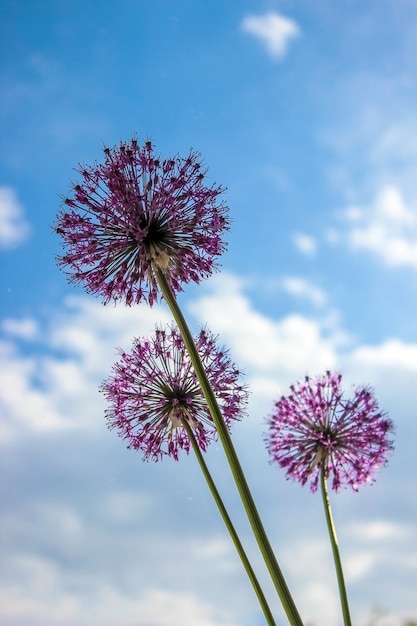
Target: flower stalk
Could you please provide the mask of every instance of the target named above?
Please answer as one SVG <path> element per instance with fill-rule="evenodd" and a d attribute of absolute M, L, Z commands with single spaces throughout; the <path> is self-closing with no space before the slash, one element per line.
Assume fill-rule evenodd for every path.
<path fill-rule="evenodd" d="M 219 407 L 196 348 L 190 331 L 181 310 L 165 276 L 161 269 L 156 269 L 155 273 L 158 284 L 180 331 L 192 362 L 204 396 L 206 400 L 224 450 L 247 516 L 259 548 L 285 612 L 291 626 L 304 626 L 276 558 L 261 520 L 236 452 L 225 424 Z"/>
<path fill-rule="evenodd" d="M 269 626 L 277 626 L 262 589 L 241 542 L 213 479 L 205 462 L 199 446 L 196 440 L 192 429 L 186 419 L 182 419 L 182 424 L 191 442 L 191 444 L 205 479 L 229 533 L 256 594 L 265 617 L 266 621 Z"/>
<path fill-rule="evenodd" d="M 320 473 L 321 479 L 321 490 L 327 525 L 330 539 L 337 578 L 343 617 L 345 626 L 351 626 L 351 619 L 342 565 L 338 544 L 337 536 L 331 509 L 327 486 L 325 465 L 323 462 Z"/>

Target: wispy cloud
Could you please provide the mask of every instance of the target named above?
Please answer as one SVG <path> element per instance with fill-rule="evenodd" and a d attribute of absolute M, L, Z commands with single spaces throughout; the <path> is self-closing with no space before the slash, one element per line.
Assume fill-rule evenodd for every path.
<path fill-rule="evenodd" d="M 293 234 L 292 239 L 295 246 L 301 253 L 306 255 L 311 256 L 315 255 L 317 248 L 317 242 L 312 236 L 302 233 L 297 232 Z"/>
<path fill-rule="evenodd" d="M 1 328 L 6 334 L 30 340 L 35 338 L 38 332 L 38 325 L 36 321 L 32 318 L 26 318 L 17 320 L 12 318 L 5 318 L 1 323 Z"/>
<path fill-rule="evenodd" d="M 326 301 L 326 296 L 323 290 L 303 278 L 297 277 L 287 277 L 282 280 L 282 285 L 283 289 L 294 296 L 306 299 L 312 302 L 317 307 L 324 305 Z"/>
<path fill-rule="evenodd" d="M 372 70 L 361 70 L 352 66 L 332 77 L 327 86 L 326 98 L 320 101 L 325 122 L 319 131 L 320 140 L 333 154 L 333 160 L 329 162 L 327 172 L 332 183 L 338 190 L 342 189 L 347 193 L 382 188 L 388 181 L 413 195 L 415 191 L 415 166 L 417 155 L 417 118 L 415 105 L 417 90 L 414 79 L 415 69 L 415 43 L 406 49 L 404 45 L 410 35 L 415 32 L 415 20 L 411 20 L 396 42 L 396 53 L 402 56 L 401 71 L 388 73 L 375 64 Z"/>
<path fill-rule="evenodd" d="M 23 209 L 17 198 L 17 195 L 14 189 L 9 187 L 0 187 L 0 248 L 7 249 L 14 248 L 22 243 L 28 238 L 30 231 L 30 226 L 24 216 Z"/>
<path fill-rule="evenodd" d="M 263 44 L 272 58 L 278 60 L 284 57 L 287 52 L 290 41 L 300 36 L 300 30 L 298 25 L 292 20 L 273 12 L 262 15 L 249 15 L 244 18 L 241 24 L 241 29 L 246 32 L 260 39 Z"/>
<path fill-rule="evenodd" d="M 311 304 L 315 307 L 323 307 L 327 302 L 327 296 L 324 290 L 309 280 L 300 276 L 291 276 L 265 278 L 256 281 L 256 289 L 264 288 L 267 293 L 274 293 L 283 291 L 297 299 Z"/>
<path fill-rule="evenodd" d="M 339 235 L 338 239 L 345 240 L 352 250 L 364 250 L 372 253 L 388 267 L 411 267 L 417 270 L 417 208 L 411 208 L 406 205 L 398 188 L 391 186 L 385 186 L 370 207 L 351 206 L 343 212 L 342 218 L 347 226 L 347 230 Z M 335 241 L 335 233 L 331 232 L 330 240 Z"/>

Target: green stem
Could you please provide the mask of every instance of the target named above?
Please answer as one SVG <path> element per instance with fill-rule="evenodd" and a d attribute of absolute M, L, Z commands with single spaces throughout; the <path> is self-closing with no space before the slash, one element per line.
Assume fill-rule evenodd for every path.
<path fill-rule="evenodd" d="M 321 475 L 321 488 L 324 507 L 330 539 L 335 566 L 339 590 L 339 594 L 341 603 L 344 622 L 345 626 L 351 626 L 351 620 L 347 595 L 345 584 L 343 570 L 339 550 L 337 537 L 330 504 L 325 473 L 325 464 L 322 462 Z"/>
<path fill-rule="evenodd" d="M 254 571 L 245 552 L 244 548 L 235 529 L 224 504 L 206 464 L 193 432 L 187 420 L 183 419 L 182 423 L 190 440 L 200 466 L 209 488 L 231 537 L 247 574 L 251 582 L 259 601 L 267 622 L 268 626 L 277 626 L 261 587 Z"/>
<path fill-rule="evenodd" d="M 304 626 L 279 566 L 261 520 L 224 420 L 189 329 L 181 310 L 171 290 L 163 272 L 157 268 L 156 276 L 163 295 L 179 328 L 208 406 L 219 436 L 251 527 L 268 570 L 290 624 L 294 626 Z"/>

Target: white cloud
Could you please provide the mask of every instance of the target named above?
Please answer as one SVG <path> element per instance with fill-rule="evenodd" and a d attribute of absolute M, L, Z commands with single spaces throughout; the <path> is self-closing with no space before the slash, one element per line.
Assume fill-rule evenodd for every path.
<path fill-rule="evenodd" d="M 37 376 L 38 372 L 37 358 L 23 357 L 12 343 L 0 343 L 0 402 L 1 440 L 9 440 L 18 436 L 21 426 L 30 427 L 36 430 L 50 430 L 58 427 L 61 422 L 61 417 L 54 408 L 49 395 L 45 389 L 39 389 Z"/>
<path fill-rule="evenodd" d="M 399 410 L 398 405 L 403 405 L 407 412 L 411 413 L 411 407 L 417 405 L 417 387 L 416 383 L 417 369 L 417 343 L 407 343 L 395 338 L 390 338 L 377 345 L 360 345 L 353 348 L 343 361 L 349 379 L 358 384 L 369 384 L 373 386 L 381 403 L 381 407 L 391 411 L 393 417 L 396 421 Z"/>
<path fill-rule="evenodd" d="M 289 557 L 289 572 L 301 582 L 302 588 L 302 602 L 303 610 L 302 614 L 305 619 L 305 623 L 318 623 L 328 625 L 337 623 L 339 607 L 337 598 L 333 591 L 334 586 L 333 577 L 333 565 L 330 554 L 330 547 L 326 537 L 319 539 L 312 539 L 311 534 L 308 539 L 304 537 L 294 546 L 286 550 Z M 319 568 L 321 576 L 316 576 Z M 312 575 L 315 571 L 316 575 Z"/>
<path fill-rule="evenodd" d="M 290 41 L 300 35 L 300 30 L 297 24 L 292 20 L 276 13 L 271 12 L 261 16 L 250 15 L 244 18 L 241 25 L 243 31 L 253 35 L 262 41 L 271 57 L 278 60 L 282 58 L 287 52 Z"/>
<path fill-rule="evenodd" d="M 38 332 L 38 323 L 34 319 L 28 318 L 17 320 L 18 319 L 7 318 L 2 321 L 1 326 L 4 332 L 7 334 L 29 340 L 33 339 L 37 336 Z"/>
<path fill-rule="evenodd" d="M 302 298 L 309 300 L 317 307 L 325 305 L 326 300 L 326 296 L 323 290 L 306 280 L 299 277 L 287 277 L 282 280 L 282 285 L 284 290 L 293 295 Z"/>
<path fill-rule="evenodd" d="M 249 299 L 242 291 L 241 283 L 233 277 L 224 274 L 216 276 L 207 284 L 208 288 L 204 295 L 190 305 L 190 310 L 201 323 L 207 322 L 212 330 L 221 335 L 221 340 L 226 342 L 239 366 L 250 374 L 258 375 L 262 372 L 267 376 L 275 376 L 277 383 L 289 384 L 293 378 L 334 367 L 336 363 L 336 347 L 345 339 L 338 329 L 325 329 L 327 320 L 321 323 L 297 313 L 289 314 L 278 320 L 270 319 L 254 309 Z"/>
<path fill-rule="evenodd" d="M 397 339 L 389 339 L 377 346 L 358 346 L 352 353 L 351 357 L 355 362 L 359 362 L 370 368 L 378 367 L 379 368 L 398 368 L 412 372 L 417 372 L 417 344 L 407 344 Z"/>
<path fill-rule="evenodd" d="M 354 553 L 345 558 L 343 568 L 344 566 L 345 575 L 347 583 L 363 580 L 372 570 L 375 566 L 378 559 L 377 555 L 371 551 L 362 549 L 359 553 Z"/>
<path fill-rule="evenodd" d="M 292 237 L 294 244 L 299 251 L 304 254 L 308 256 L 312 256 L 316 253 L 317 249 L 317 241 L 311 236 L 304 233 L 294 233 Z"/>
<path fill-rule="evenodd" d="M 12 337 L 0 344 L 0 420 L 3 424 L 2 437 L 7 439 L 18 434 L 21 428 L 40 430 L 52 430 L 66 428 L 96 428 L 99 423 L 95 420 L 97 403 L 101 405 L 102 399 L 97 390 L 99 384 L 110 372 L 117 355 L 117 347 L 129 347 L 133 337 L 152 332 L 156 321 L 169 322 L 171 318 L 161 307 L 105 307 L 93 299 L 81 298 L 69 298 L 63 311 L 54 314 L 48 328 L 40 329 L 37 321 L 29 318 L 22 320 L 5 319 L 2 324 L 3 331 Z M 40 349 L 31 356 L 23 356 L 11 340 L 14 336 L 27 340 L 43 341 Z"/>
<path fill-rule="evenodd" d="M 191 593 L 181 593 L 158 589 L 151 589 L 146 592 L 143 599 L 140 603 L 137 613 L 140 614 L 144 624 L 147 623 L 157 626 L 183 626 L 186 624 L 204 626 L 235 626 L 232 623 L 224 620 L 219 621 L 213 614 L 211 607 L 205 606 Z"/>
<path fill-rule="evenodd" d="M 326 230 L 326 240 L 333 245 L 338 245 L 343 241 L 354 251 L 364 250 L 369 252 L 379 259 L 388 267 L 408 267 L 417 268 L 417 209 L 406 205 L 398 188 L 394 186 L 385 186 L 378 195 L 373 204 L 367 207 L 361 207 L 354 205 L 348 207 L 338 215 L 344 223 L 344 231 L 332 227 Z"/>
<path fill-rule="evenodd" d="M 410 532 L 410 530 L 402 524 L 390 522 L 383 520 L 376 520 L 368 522 L 358 522 L 351 525 L 347 532 L 352 537 L 365 542 L 384 542 L 388 540 L 406 539 Z"/>
<path fill-rule="evenodd" d="M 372 206 L 365 208 L 353 206 L 344 211 L 343 218 L 348 225 L 348 231 L 345 236 L 348 244 L 353 250 L 366 250 L 372 253 L 386 265 L 390 267 L 408 266 L 417 269 L 417 208 L 407 207 L 402 198 L 400 191 L 394 186 L 386 186 L 380 193 Z"/>
<path fill-rule="evenodd" d="M 30 226 L 24 216 L 22 207 L 18 201 L 16 193 L 11 187 L 0 187 L 0 248 L 7 249 L 13 248 L 23 243 L 28 238 L 30 231 Z"/>
<path fill-rule="evenodd" d="M 13 575 L 19 573 L 26 586 L 24 593 L 15 585 L 10 582 L 5 584 L 0 593 L 2 619 L 7 619 L 9 624 L 24 626 L 54 626 L 59 623 L 65 626 L 71 626 L 76 623 L 82 626 L 98 623 L 103 626 L 128 626 L 136 619 L 135 624 L 158 626 L 233 626 L 237 623 L 225 619 L 218 621 L 215 609 L 198 597 L 198 592 L 154 587 L 147 585 L 145 581 L 132 593 L 109 581 L 91 585 L 89 601 L 85 601 L 82 594 L 77 594 L 77 580 L 68 579 L 68 590 L 62 587 L 62 565 L 51 559 L 22 555 L 9 564 Z M 70 541 L 74 531 L 70 528 Z M 78 582 L 86 585 L 86 579 Z M 67 535 L 62 541 L 67 541 Z"/>

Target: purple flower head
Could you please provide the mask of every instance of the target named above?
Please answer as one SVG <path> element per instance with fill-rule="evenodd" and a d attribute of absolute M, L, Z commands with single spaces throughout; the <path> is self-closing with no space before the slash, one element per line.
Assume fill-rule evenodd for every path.
<path fill-rule="evenodd" d="M 157 328 L 154 337 L 135 339 L 131 354 L 121 351 L 121 360 L 113 367 L 114 375 L 104 382 L 101 388 L 110 404 L 106 414 L 109 427 L 118 429 L 120 436 L 128 441 L 128 447 L 143 451 L 145 459 L 159 460 L 166 454 L 178 460 L 180 448 L 188 453 L 191 444 L 183 424 L 184 419 L 188 422 L 201 449 L 205 450 L 209 442 L 217 438 L 217 432 L 180 333 L 176 327 Z M 225 351 L 216 347 L 216 339 L 208 330 L 202 330 L 196 340 L 196 346 L 228 428 L 234 420 L 240 419 L 248 398 L 246 389 L 239 381 L 240 374 Z"/>
<path fill-rule="evenodd" d="M 104 163 L 77 169 L 82 177 L 81 183 L 72 185 L 72 193 L 64 202 L 58 217 L 55 230 L 62 238 L 65 254 L 58 258 L 58 264 L 65 268 L 71 282 L 83 283 L 87 291 L 99 295 L 106 304 L 111 300 L 124 302 L 128 305 L 144 301 L 152 305 L 158 297 L 155 269 L 163 270 L 173 292 L 181 291 L 183 283 L 197 282 L 210 275 L 217 267 L 215 259 L 226 249 L 222 237 L 229 224 L 227 206 L 217 198 L 225 190 L 221 187 L 207 184 L 206 171 L 202 166 L 199 153 L 191 151 L 187 158 L 178 157 L 161 160 L 154 152 L 152 144 L 149 140 L 141 147 L 134 137 L 130 142 L 122 142 L 112 149 L 104 148 Z"/>
<path fill-rule="evenodd" d="M 307 377 L 291 387 L 291 394 L 276 402 L 274 411 L 268 420 L 269 428 L 266 444 L 271 457 L 271 462 L 276 462 L 285 469 L 287 477 L 297 480 L 304 486 L 309 480 L 312 493 L 317 490 L 321 469 L 324 468 L 326 479 L 332 474 L 332 487 L 335 491 L 348 486 L 357 491 L 360 484 L 373 481 L 373 474 L 380 467 L 386 465 L 388 453 L 394 448 L 389 436 L 393 428 L 392 421 L 383 413 L 379 411 L 378 405 L 371 389 L 367 387 L 355 387 L 352 399 L 345 399 L 342 387 L 342 375 L 329 372 L 313 379 Z"/>

